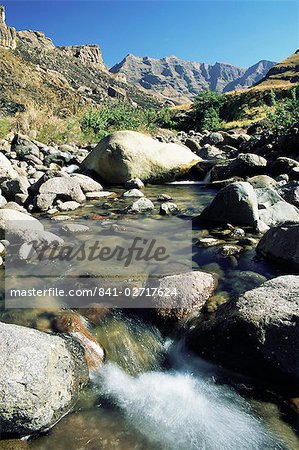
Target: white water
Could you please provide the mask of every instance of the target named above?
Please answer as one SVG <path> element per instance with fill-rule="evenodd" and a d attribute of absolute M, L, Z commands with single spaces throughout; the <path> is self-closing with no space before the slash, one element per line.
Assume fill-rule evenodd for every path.
<path fill-rule="evenodd" d="M 159 445 L 159 448 L 175 450 L 272 450 L 283 448 L 270 437 L 261 421 L 253 416 L 246 402 L 228 387 L 218 386 L 210 380 L 198 378 L 189 373 L 172 372 L 147 372 L 136 378 L 130 377 L 117 366 L 112 364 L 107 364 L 102 370 L 98 381 L 100 388 L 101 395 L 111 401 L 122 410 L 128 421 L 151 441 Z"/>

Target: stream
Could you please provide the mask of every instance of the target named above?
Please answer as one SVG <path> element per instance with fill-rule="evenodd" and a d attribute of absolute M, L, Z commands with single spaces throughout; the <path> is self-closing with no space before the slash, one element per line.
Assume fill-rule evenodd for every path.
<path fill-rule="evenodd" d="M 191 354 L 184 346 L 183 333 L 178 336 L 163 335 L 153 324 L 136 316 L 130 311 L 114 311 L 91 330 L 106 351 L 106 364 L 93 378 L 92 382 L 82 393 L 74 412 L 65 417 L 49 432 L 28 441 L 28 448 L 34 450 L 112 450 L 258 450 L 277 449 L 294 450 L 299 448 L 299 442 L 295 425 L 282 408 L 275 395 L 263 388 L 257 389 L 253 382 L 238 375 L 229 373 Z M 198 239 L 208 237 L 227 239 L 221 229 L 210 230 L 199 227 L 193 230 L 193 269 L 218 273 L 219 283 L 216 292 L 205 307 L 205 314 L 213 314 L 219 305 L 233 297 L 258 286 L 266 280 L 284 274 L 280 269 L 256 258 L 254 245 L 247 245 L 239 256 L 224 257 L 219 254 L 217 247 L 198 247 Z M 158 186 L 146 186 L 143 191 L 146 197 L 152 200 L 157 208 L 154 212 L 146 213 L 153 218 L 158 217 L 157 195 L 164 193 L 170 196 L 180 209 L 183 221 L 198 215 L 216 193 L 199 184 L 187 183 Z M 67 213 L 70 219 L 85 218 L 96 220 L 113 219 L 133 220 L 137 217 L 121 212 L 133 200 L 117 198 L 113 200 L 91 202 L 76 211 Z M 1 310 L 1 321 L 36 327 L 38 322 L 36 310 Z M 42 318 L 47 322 L 47 312 Z M 119 195 L 123 190 L 115 189 Z"/>

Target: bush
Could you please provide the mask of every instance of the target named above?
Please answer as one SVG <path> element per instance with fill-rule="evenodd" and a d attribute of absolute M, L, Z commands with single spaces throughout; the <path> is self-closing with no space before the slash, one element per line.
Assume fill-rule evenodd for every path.
<path fill-rule="evenodd" d="M 205 129 L 211 131 L 215 131 L 219 129 L 222 120 L 221 117 L 221 109 L 225 102 L 225 96 L 222 94 L 208 90 L 205 90 L 196 97 L 193 104 L 192 108 L 188 116 L 190 123 L 189 125 L 194 129 L 200 131 Z"/>
<path fill-rule="evenodd" d="M 275 101 L 275 108 L 273 111 L 269 111 L 267 115 L 267 125 L 274 133 L 278 134 L 282 134 L 297 123 L 299 122 L 299 91 L 298 87 L 291 89 L 290 98 L 284 99 L 279 102 Z"/>
<path fill-rule="evenodd" d="M 115 103 L 107 103 L 97 110 L 90 110 L 86 113 L 84 115 L 81 120 L 81 128 L 84 134 L 88 134 L 91 132 L 98 138 L 100 138 L 112 131 L 123 130 L 155 130 L 157 119 L 157 114 L 153 109 L 146 110 L 142 110 L 133 106 L 126 102 L 117 102 Z"/>

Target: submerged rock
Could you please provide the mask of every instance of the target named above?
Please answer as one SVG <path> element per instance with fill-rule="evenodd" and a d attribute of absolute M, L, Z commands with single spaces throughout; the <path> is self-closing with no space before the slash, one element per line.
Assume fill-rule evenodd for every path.
<path fill-rule="evenodd" d="M 0 377 L 0 425 L 2 433 L 9 433 L 24 436 L 49 429 L 71 409 L 77 399 L 79 391 L 88 382 L 88 370 L 84 360 L 82 347 L 70 338 L 68 339 L 48 334 L 20 326 L 0 323 L 0 362 L 1 366 Z"/>
<path fill-rule="evenodd" d="M 130 180 L 136 178 L 146 181 L 155 182 L 174 179 L 179 175 L 187 172 L 199 159 L 197 155 L 193 153 L 185 146 L 171 143 L 167 144 L 155 140 L 148 136 L 132 131 L 118 131 L 102 139 L 98 145 L 87 157 L 82 164 L 82 168 L 94 171 L 99 177 L 108 183 L 113 184 L 119 183 L 124 184 Z"/>
<path fill-rule="evenodd" d="M 202 322 L 188 333 L 187 340 L 189 347 L 204 357 L 218 362 L 231 369 L 262 378 L 269 383 L 277 383 L 280 390 L 295 391 L 299 381 L 298 370 L 299 320 L 299 276 L 288 275 L 279 277 L 266 282 L 259 287 L 247 292 L 236 300 L 231 301 L 218 309 L 214 318 Z"/>

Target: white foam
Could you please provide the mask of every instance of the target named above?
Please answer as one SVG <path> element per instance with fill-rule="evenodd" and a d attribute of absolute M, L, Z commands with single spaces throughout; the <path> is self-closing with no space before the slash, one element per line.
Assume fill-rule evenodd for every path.
<path fill-rule="evenodd" d="M 152 441 L 163 445 L 162 449 L 183 450 L 272 450 L 282 448 L 267 433 L 261 421 L 253 416 L 244 400 L 229 388 L 215 385 L 211 380 L 196 378 L 190 374 L 175 372 L 151 372 L 145 373 L 136 378 L 130 377 L 115 365 L 107 364 L 101 372 L 101 376 L 98 380 L 101 394 L 114 402 L 123 412 L 132 425 Z"/>

